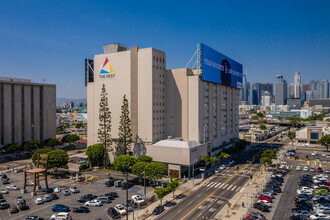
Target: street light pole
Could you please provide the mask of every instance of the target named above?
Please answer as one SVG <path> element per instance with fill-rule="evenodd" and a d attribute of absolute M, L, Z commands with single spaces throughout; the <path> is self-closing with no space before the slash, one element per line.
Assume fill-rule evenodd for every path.
<path fill-rule="evenodd" d="M 128 220 L 128 172 L 126 175 L 126 220 Z"/>
<path fill-rule="evenodd" d="M 143 170 L 144 174 L 144 196 L 146 200 L 146 172 L 144 171 Z"/>

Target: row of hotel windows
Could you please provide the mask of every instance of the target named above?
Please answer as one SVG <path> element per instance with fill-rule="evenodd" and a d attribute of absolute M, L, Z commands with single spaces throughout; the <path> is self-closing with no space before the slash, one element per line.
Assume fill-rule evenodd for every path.
<path fill-rule="evenodd" d="M 165 68 L 160 66 L 157 66 L 153 65 L 153 67 L 154 69 L 165 70 Z"/>
<path fill-rule="evenodd" d="M 165 59 L 160 57 L 157 57 L 153 56 L 153 61 L 164 63 Z"/>

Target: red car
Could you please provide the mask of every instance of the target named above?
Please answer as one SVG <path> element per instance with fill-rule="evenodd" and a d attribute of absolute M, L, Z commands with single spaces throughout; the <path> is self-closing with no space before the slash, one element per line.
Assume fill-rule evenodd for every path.
<path fill-rule="evenodd" d="M 323 182 L 320 184 L 326 185 L 330 185 L 330 182 Z"/>
<path fill-rule="evenodd" d="M 317 167 L 317 172 L 323 172 L 323 170 L 320 166 L 318 169 Z"/>
<path fill-rule="evenodd" d="M 329 187 L 322 185 L 320 185 L 314 188 L 316 190 L 322 189 L 325 189 L 329 191 L 330 191 Z"/>
<path fill-rule="evenodd" d="M 263 196 L 259 196 L 258 199 L 261 200 L 265 200 L 271 203 L 272 203 L 272 199 L 270 197 L 262 195 Z"/>

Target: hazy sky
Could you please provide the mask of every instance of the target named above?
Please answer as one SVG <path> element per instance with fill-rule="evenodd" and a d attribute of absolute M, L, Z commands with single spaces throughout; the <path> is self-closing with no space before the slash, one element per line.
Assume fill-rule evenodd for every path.
<path fill-rule="evenodd" d="M 84 86 L 84 58 L 93 58 L 94 54 L 103 53 L 102 45 L 112 42 L 119 42 L 129 46 L 152 47 L 165 51 L 167 56 L 167 68 L 178 68 L 185 67 L 196 49 L 196 44 L 202 42 L 241 63 L 248 72 L 248 82 L 275 82 L 275 74 L 282 74 L 289 82 L 293 81 L 294 71 L 300 71 L 303 84 L 313 79 L 330 79 L 330 1 L 306 1 L 302 0 L 278 1 L 245 1 L 220 0 L 214 1 L 154 1 L 76 1 L 64 0 L 60 1 L 0 0 L 0 76 L 27 78 L 39 83 L 45 78 L 47 83 L 55 83 L 57 87 L 57 97 L 78 98 L 86 97 L 86 90 Z"/>

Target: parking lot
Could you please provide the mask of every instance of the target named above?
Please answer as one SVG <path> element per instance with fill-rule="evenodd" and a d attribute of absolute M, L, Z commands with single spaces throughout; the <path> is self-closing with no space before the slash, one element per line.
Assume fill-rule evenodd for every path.
<path fill-rule="evenodd" d="M 308 164 L 307 161 L 303 160 L 288 159 L 284 159 L 292 169 L 289 174 L 286 185 L 283 190 L 282 196 L 277 207 L 272 219 L 275 220 L 290 219 L 290 216 L 292 216 L 292 209 L 296 207 L 294 199 L 297 195 L 297 191 L 299 188 L 300 177 L 306 174 L 317 175 L 317 172 L 311 172 L 310 170 L 306 171 L 301 170 L 297 171 L 295 167 L 299 166 L 302 168 L 306 165 L 309 169 L 316 165 L 315 168 L 317 168 L 321 162 L 321 167 L 325 170 L 330 169 L 330 159 L 325 156 L 322 156 L 323 153 L 330 154 L 326 152 L 318 151 L 318 155 L 310 155 L 314 151 L 313 149 L 309 150 L 296 150 L 296 156 L 300 159 L 305 159 L 307 155 L 310 161 L 313 161 Z M 320 163 L 315 159 L 320 158 Z"/>
<path fill-rule="evenodd" d="M 61 186 L 62 187 L 68 189 L 72 186 L 76 186 L 81 192 L 65 196 L 61 192 L 57 193 L 59 199 L 39 205 L 35 205 L 34 199 L 42 196 L 46 194 L 41 190 L 37 192 L 37 196 L 32 196 L 33 186 L 28 186 L 27 191 L 29 192 L 22 195 L 21 190 L 8 190 L 9 194 L 3 194 L 4 199 L 9 203 L 11 207 L 16 206 L 16 197 L 22 196 L 25 200 L 30 209 L 25 211 L 21 211 L 18 213 L 10 214 L 8 209 L 0 210 L 0 220 L 7 220 L 24 219 L 28 216 L 38 216 L 45 219 L 49 219 L 54 213 L 50 210 L 54 204 L 62 204 L 70 207 L 70 215 L 75 219 L 88 219 L 92 220 L 97 218 L 104 219 L 111 219 L 107 214 L 106 210 L 110 207 L 113 207 L 117 204 L 121 204 L 126 201 L 126 191 L 120 188 L 108 187 L 104 186 L 105 179 L 97 181 L 93 183 L 79 183 L 69 179 L 55 180 L 51 178 L 48 178 L 50 188 Z M 111 192 L 115 192 L 120 196 L 108 204 L 104 204 L 100 207 L 89 207 L 90 211 L 89 213 L 72 213 L 73 208 L 81 206 L 84 206 L 84 203 L 80 203 L 76 200 L 81 196 L 87 194 L 93 194 L 97 196 Z M 10 184 L 5 184 L 0 183 L 0 189 L 5 189 L 9 185 L 16 185 L 22 189 L 23 187 L 23 173 L 16 173 L 11 172 L 5 173 L 10 180 Z M 132 195 L 143 195 L 143 186 L 135 186 L 129 189 L 129 198 L 130 200 Z M 147 187 L 147 194 L 152 192 L 153 188 Z M 41 186 L 45 188 L 44 181 L 40 181 Z"/>

